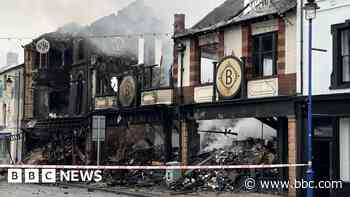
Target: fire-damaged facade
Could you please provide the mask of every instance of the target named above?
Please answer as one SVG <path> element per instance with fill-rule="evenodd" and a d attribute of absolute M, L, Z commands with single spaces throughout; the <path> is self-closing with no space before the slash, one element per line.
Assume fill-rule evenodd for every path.
<path fill-rule="evenodd" d="M 24 68 L 25 76 L 24 124 L 23 129 L 26 134 L 26 152 L 44 151 L 52 151 L 60 157 L 47 157 L 49 163 L 71 163 L 90 164 L 95 163 L 96 155 L 96 149 L 92 132 L 94 115 L 102 115 L 106 117 L 106 138 L 102 145 L 102 157 L 104 162 L 112 160 L 116 162 L 127 158 L 128 154 L 135 154 L 140 150 L 152 150 L 157 147 L 158 154 L 154 154 L 156 160 L 169 161 L 171 154 L 171 128 L 166 125 L 172 125 L 167 107 L 161 106 L 141 106 L 141 96 L 148 97 L 140 93 L 144 90 L 151 92 L 153 87 L 160 84 L 160 72 L 159 65 L 152 65 L 138 64 L 138 57 L 131 53 L 110 56 L 104 53 L 87 38 L 56 32 L 42 35 L 32 43 L 27 45 L 25 49 L 25 64 Z M 50 44 L 50 51 L 45 54 L 40 54 L 36 49 L 36 44 L 42 39 L 46 39 Z M 44 149 L 34 150 L 42 146 L 46 144 Z M 155 51 L 154 47 L 150 49 Z"/>
<path fill-rule="evenodd" d="M 305 83 L 307 69 L 302 66 L 303 62 L 300 35 L 303 24 L 300 18 L 301 2 L 296 0 L 227 0 L 190 28 L 185 29 L 185 14 L 174 14 L 173 46 L 153 34 L 142 33 L 135 37 L 118 38 L 118 49 L 112 53 L 115 43 L 110 44 L 106 36 L 93 35 L 83 31 L 79 33 L 56 32 L 45 34 L 24 47 L 25 61 L 23 67 L 23 115 L 21 127 L 23 133 L 22 162 L 28 164 L 139 165 L 254 165 L 287 164 L 285 168 L 253 169 L 185 170 L 175 181 L 166 174 L 168 186 L 175 190 L 207 190 L 236 192 L 243 179 L 252 176 L 258 180 L 267 178 L 293 181 L 306 179 L 307 105 Z M 347 181 L 350 177 L 348 168 L 349 152 L 348 88 L 349 82 L 348 66 L 349 21 L 337 20 L 331 24 L 332 36 L 327 43 L 335 49 L 326 55 L 335 55 L 332 68 L 328 69 L 329 84 L 324 84 L 325 76 L 316 78 L 318 91 L 314 101 L 314 144 L 316 148 L 314 155 L 315 181 L 321 181 L 341 179 Z M 114 184 L 136 184 L 158 173 L 133 171 L 128 174 L 112 173 L 108 175 Z M 250 118 L 249 124 L 259 124 L 260 137 L 248 137 L 249 129 L 229 127 L 246 118 Z M 327 190 L 315 190 L 316 196 L 347 196 L 347 182 L 343 191 Z M 274 192 L 290 196 L 304 196 L 305 190 L 288 187 Z M 46 43 L 47 51 L 38 50 L 39 42 Z M 209 122 L 217 125 L 209 128 L 202 125 Z M 273 133 L 267 139 L 266 128 Z M 217 149 L 214 143 L 226 145 Z M 162 179 L 155 179 L 152 184 L 158 184 Z M 214 133 L 225 138 L 213 138 Z M 227 136 L 238 136 L 228 140 Z M 339 44 L 343 50 L 337 50 Z"/>
<path fill-rule="evenodd" d="M 194 120 L 209 120 L 253 117 L 277 130 L 277 159 L 273 163 L 288 163 L 295 164 L 298 160 L 298 152 L 297 135 L 302 129 L 298 124 L 299 114 L 303 113 L 297 105 L 296 101 L 296 56 L 292 51 L 296 49 L 296 1 L 283 0 L 285 1 L 264 1 L 256 5 L 247 1 L 227 1 L 205 17 L 191 29 L 185 29 L 184 15 L 175 15 L 175 33 L 174 38 L 177 49 L 174 59 L 173 77 L 180 96 L 184 97 L 183 102 L 187 104 L 183 109 L 187 115 L 183 117 L 184 124 L 181 133 L 182 160 L 186 162 L 192 153 L 189 146 L 192 142 L 186 139 L 189 132 L 193 132 L 186 127 Z M 292 180 L 298 176 L 298 169 L 291 167 L 287 169 L 280 169 L 280 177 Z M 296 196 L 296 190 L 290 189 L 288 193 L 292 196 Z"/>
<path fill-rule="evenodd" d="M 176 51 L 174 55 L 173 80 L 181 103 L 185 105 L 182 110 L 185 115 L 181 117 L 184 123 L 181 128 L 181 158 L 184 163 L 188 162 L 193 153 L 190 146 L 193 141 L 186 136 L 193 136 L 194 131 L 188 126 L 195 120 L 211 120 L 253 117 L 275 129 L 277 133 L 277 158 L 273 163 L 303 164 L 307 163 L 307 99 L 302 95 L 306 95 L 307 74 L 305 47 L 303 52 L 302 37 L 309 32 L 300 30 L 305 28 L 302 12 L 303 1 L 287 0 L 255 1 L 227 1 L 215 9 L 190 29 L 185 29 L 185 15 L 175 15 L 175 32 L 174 39 Z M 348 118 L 348 96 L 347 92 L 348 66 L 348 29 L 348 23 L 340 19 L 331 24 L 324 23 L 330 15 L 325 14 L 332 10 L 338 13 L 335 8 L 339 9 L 340 17 L 345 17 L 344 12 L 348 5 L 344 2 L 333 3 L 322 1 L 321 14 L 324 19 L 318 19 L 318 27 L 324 27 L 317 32 L 319 36 L 316 43 L 326 49 L 312 49 L 316 51 L 326 51 L 322 54 L 317 54 L 315 77 L 317 94 L 314 99 L 314 112 L 313 143 L 314 147 L 313 156 L 313 167 L 315 171 L 315 182 L 327 180 L 340 180 L 343 184 L 343 188 L 322 189 L 318 188 L 314 191 L 316 196 L 348 196 Z M 290 181 L 301 180 L 306 180 L 306 167 L 290 167 L 279 171 L 277 176 Z M 306 190 L 288 187 L 288 196 L 306 196 Z M 254 164 L 267 164 L 259 161 Z M 318 42 L 326 38 L 325 42 Z"/>
<path fill-rule="evenodd" d="M 278 1 L 260 1 L 256 3 L 248 1 L 227 1 L 215 9 L 193 27 L 189 29 L 185 29 L 184 15 L 175 15 L 175 33 L 174 38 L 177 49 L 174 59 L 173 77 L 178 91 L 183 98 L 182 102 L 187 104 L 183 109 L 187 115 L 183 117 L 184 124 L 181 129 L 181 139 L 182 161 L 186 162 L 191 157 L 192 151 L 190 147 L 191 141 L 187 139 L 192 131 L 186 126 L 191 124 L 192 120 L 208 120 L 242 118 L 252 117 L 273 128 L 277 131 L 277 156 L 273 163 L 297 164 L 301 162 L 302 152 L 300 139 L 304 132 L 305 107 L 303 98 L 298 96 L 297 89 L 297 63 L 296 52 L 297 44 L 296 40 L 297 30 L 297 1 L 289 0 Z M 306 171 L 302 168 L 290 167 L 283 169 L 279 169 L 279 178 L 292 181 L 302 177 Z M 301 191 L 289 187 L 288 196 L 302 195 Z M 269 164 L 258 160 L 255 164 Z"/>

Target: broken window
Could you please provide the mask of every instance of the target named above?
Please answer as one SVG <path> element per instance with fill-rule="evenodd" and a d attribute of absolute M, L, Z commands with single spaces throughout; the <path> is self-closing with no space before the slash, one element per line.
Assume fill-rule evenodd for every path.
<path fill-rule="evenodd" d="M 67 91 L 63 91 L 57 92 L 59 91 L 54 91 L 49 94 L 49 108 L 51 115 L 58 116 L 66 114 L 68 110 L 67 107 L 69 102 L 68 101 L 68 97 L 69 93 Z"/>
<path fill-rule="evenodd" d="M 96 95 L 99 96 L 114 96 L 115 94 L 115 93 L 112 88 L 110 84 L 110 79 L 106 79 L 109 77 L 105 77 L 100 75 L 100 76 L 97 80 L 97 84 Z"/>
<path fill-rule="evenodd" d="M 276 74 L 277 73 L 276 64 L 276 47 L 277 49 L 276 40 L 276 33 L 268 33 L 259 35 L 253 37 L 253 60 L 254 76 L 257 77 L 263 77 L 272 76 Z"/>
<path fill-rule="evenodd" d="M 84 43 L 82 39 L 80 42 L 79 40 L 78 51 L 78 59 L 81 60 L 85 58 L 84 47 L 85 44 Z"/>
<path fill-rule="evenodd" d="M 77 85 L 77 94 L 75 100 L 76 98 L 76 114 L 81 114 L 82 112 L 82 108 L 83 108 L 82 104 L 83 92 L 83 79 L 82 75 L 79 75 Z"/>
<path fill-rule="evenodd" d="M 48 54 L 50 53 L 45 54 L 41 54 L 37 52 L 35 52 L 35 56 L 36 56 L 35 60 L 35 64 L 33 65 L 33 69 L 44 68 L 46 68 L 48 63 Z"/>
<path fill-rule="evenodd" d="M 49 53 L 48 52 L 49 58 L 49 64 L 50 68 L 56 68 L 60 67 L 63 63 L 63 56 L 61 51 L 55 49 L 51 49 Z"/>

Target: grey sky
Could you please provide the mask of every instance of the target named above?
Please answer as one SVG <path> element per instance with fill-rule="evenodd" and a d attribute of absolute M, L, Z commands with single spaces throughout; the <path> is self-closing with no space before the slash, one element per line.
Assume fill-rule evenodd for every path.
<path fill-rule="evenodd" d="M 60 26 L 70 22 L 75 22 L 86 25 L 101 17 L 115 13 L 120 9 L 128 5 L 133 0 L 45 0 L 2 0 L 0 10 L 0 37 L 27 37 L 38 36 L 43 33 L 54 31 Z M 173 13 L 182 13 L 186 14 L 186 20 L 187 26 L 191 26 L 213 9 L 225 0 L 146 0 L 144 1 L 156 11 L 163 20 L 168 22 L 169 28 L 173 23 Z M 20 53 L 20 62 L 23 62 L 23 51 L 19 44 L 25 44 L 29 40 L 0 40 L 0 67 L 4 66 L 6 61 L 6 52 L 11 51 Z"/>

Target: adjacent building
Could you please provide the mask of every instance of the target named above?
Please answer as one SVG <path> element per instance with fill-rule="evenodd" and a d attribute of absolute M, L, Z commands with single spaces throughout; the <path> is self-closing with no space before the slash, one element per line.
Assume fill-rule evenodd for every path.
<path fill-rule="evenodd" d="M 317 12 L 316 17 L 313 21 L 313 37 L 312 41 L 313 45 L 312 53 L 313 57 L 312 84 L 312 92 L 314 96 L 313 109 L 313 131 L 314 159 L 313 163 L 315 171 L 316 180 L 342 180 L 344 185 L 342 190 L 324 190 L 322 195 L 329 196 L 348 196 L 350 192 L 350 115 L 349 107 L 350 105 L 350 38 L 350 2 L 345 0 L 321 0 L 316 2 L 320 8 Z M 309 79 L 308 78 L 308 60 L 309 24 L 301 11 L 302 1 L 299 1 L 298 13 L 297 56 L 297 70 L 298 79 L 297 88 L 300 95 L 306 96 L 308 92 Z M 304 150 L 302 160 L 306 162 L 306 153 Z M 306 135 L 299 140 L 305 143 Z M 301 149 L 306 150 L 304 145 Z"/>
<path fill-rule="evenodd" d="M 13 164 L 21 161 L 22 157 L 22 137 L 21 124 L 23 117 L 23 72 L 24 64 L 19 65 L 3 67 L 0 72 L 0 103 L 1 107 L 0 118 L 0 163 L 5 164 Z"/>

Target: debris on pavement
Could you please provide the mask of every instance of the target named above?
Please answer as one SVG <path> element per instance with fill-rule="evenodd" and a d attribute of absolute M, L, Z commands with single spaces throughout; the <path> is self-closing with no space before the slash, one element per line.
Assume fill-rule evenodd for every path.
<path fill-rule="evenodd" d="M 184 177 L 172 184 L 170 188 L 175 191 L 193 191 L 191 190 L 200 191 L 226 191 L 233 192 L 245 190 L 242 188 L 243 182 L 247 177 L 263 177 L 265 178 L 277 176 L 279 172 L 275 169 L 254 170 L 244 169 L 232 169 L 228 170 L 224 169 L 220 170 L 202 170 L 188 170 L 184 173 Z M 276 140 L 265 141 L 265 140 L 249 138 L 248 140 L 234 142 L 230 147 L 200 154 L 195 157 L 191 165 L 248 165 L 273 164 L 276 160 Z"/>

